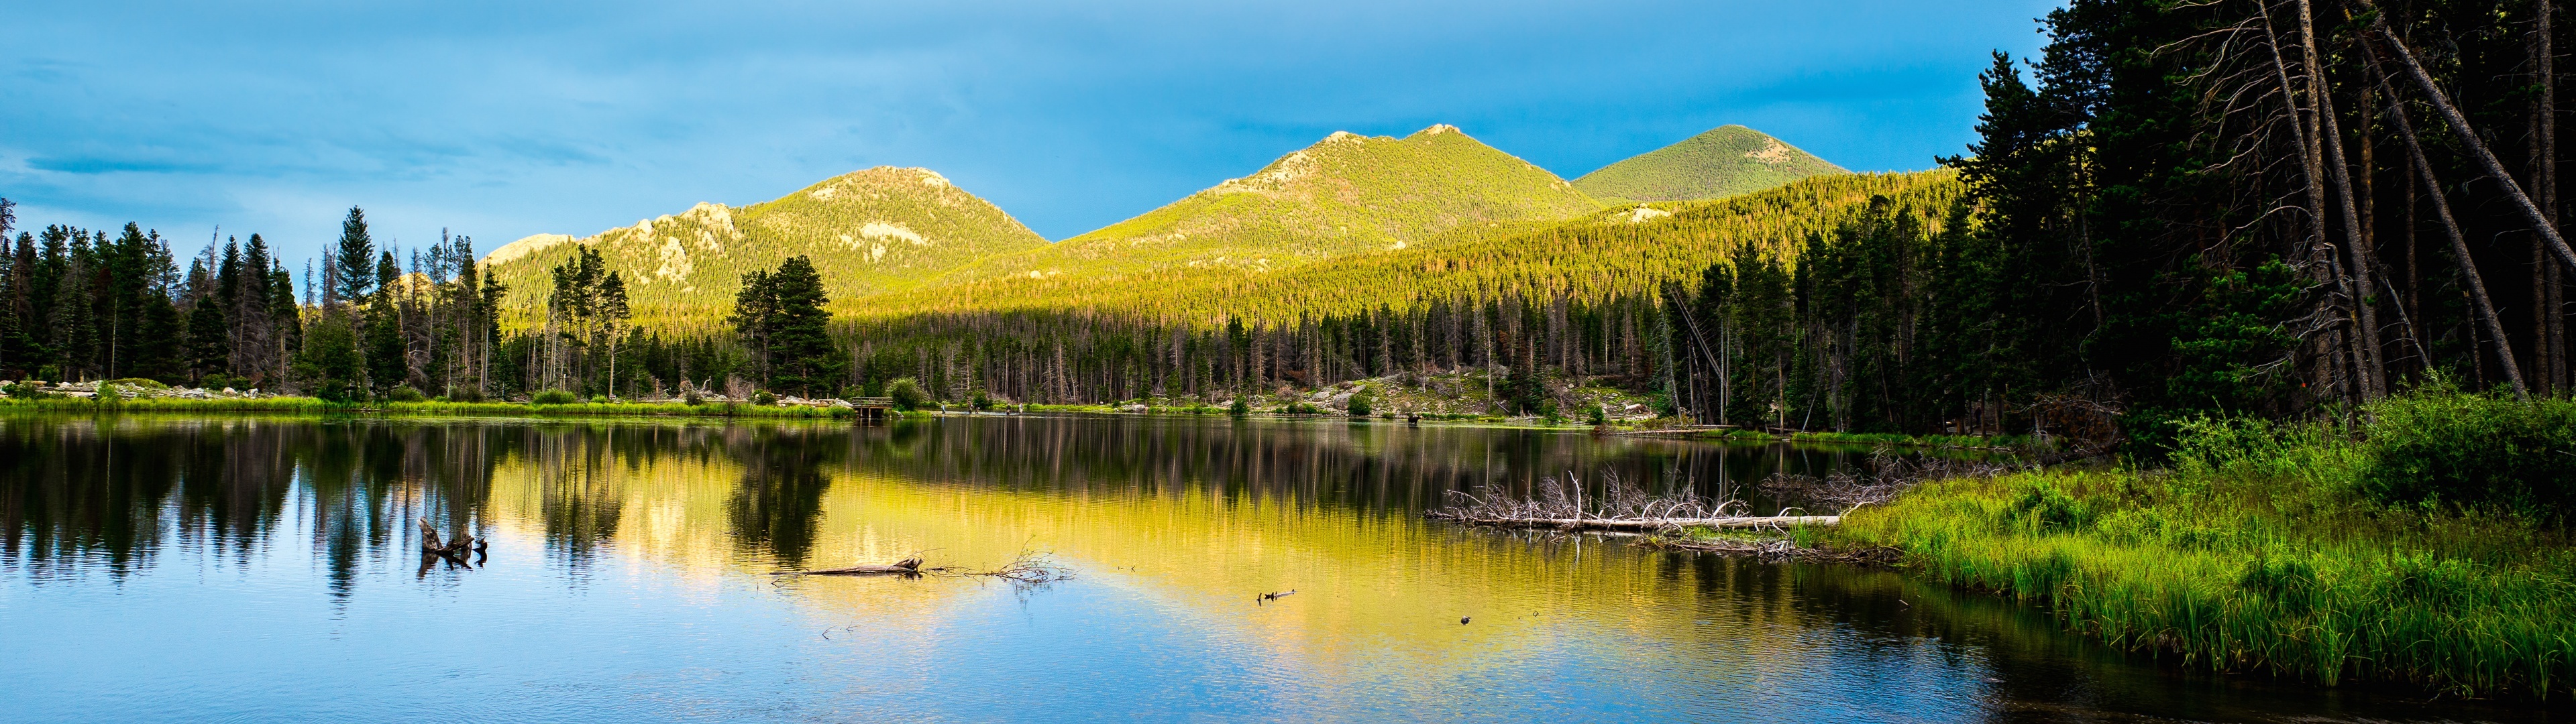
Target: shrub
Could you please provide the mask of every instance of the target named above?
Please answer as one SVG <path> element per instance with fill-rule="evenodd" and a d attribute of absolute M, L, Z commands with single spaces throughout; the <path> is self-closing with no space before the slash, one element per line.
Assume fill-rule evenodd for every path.
<path fill-rule="evenodd" d="M 236 387 L 236 379 L 220 373 L 209 373 L 198 380 L 198 387 L 211 390 L 218 390 L 229 387 Z"/>
<path fill-rule="evenodd" d="M 1364 418 L 1373 414 L 1373 402 L 1369 394 L 1363 392 L 1349 397 L 1347 404 L 1347 411 L 1350 416 Z"/>
<path fill-rule="evenodd" d="M 2363 491 L 2384 502 L 2427 507 L 2487 508 L 2561 522 L 2576 512 L 2576 401 L 2546 399 L 2518 401 L 2493 395 L 2434 388 L 2423 393 L 2388 398 L 2369 407 L 2372 422 L 2366 424 L 2365 462 L 2360 481 Z"/>
<path fill-rule="evenodd" d="M 115 385 L 123 387 L 151 390 L 167 390 L 169 386 L 156 380 L 145 378 L 119 378 L 121 379 L 108 380 L 101 383 L 103 385 Z"/>
<path fill-rule="evenodd" d="M 1236 417 L 1241 417 L 1248 416 L 1251 411 L 1250 406 L 1247 401 L 1241 398 L 1234 399 L 1227 410 L 1229 414 Z"/>
<path fill-rule="evenodd" d="M 531 398 L 530 403 L 540 405 L 551 405 L 572 404 L 578 401 L 578 397 L 569 391 L 557 389 L 551 389 L 538 392 Z"/>
<path fill-rule="evenodd" d="M 471 387 L 460 387 L 453 390 L 448 396 L 449 400 L 459 402 L 479 403 L 486 399 L 486 395 L 479 388 Z"/>
<path fill-rule="evenodd" d="M 44 392 L 40 386 L 31 381 L 20 381 L 6 386 L 0 390 L 12 399 L 27 400 L 39 399 L 57 396 L 52 394 Z"/>
<path fill-rule="evenodd" d="M 916 411 L 930 402 L 928 393 L 913 377 L 897 378 L 888 384 L 887 396 L 891 399 L 897 410 L 907 412 Z"/>
<path fill-rule="evenodd" d="M 769 391 L 765 390 L 761 390 L 752 394 L 748 401 L 752 404 L 759 406 L 775 406 L 778 401 L 778 397 Z"/>
<path fill-rule="evenodd" d="M 1592 405 L 1586 420 L 1589 424 L 1596 426 L 1607 425 L 1606 413 L 1603 406 L 1599 405 Z"/>
<path fill-rule="evenodd" d="M 408 385 L 403 385 L 395 388 L 388 393 L 387 398 L 392 401 L 399 402 L 420 402 L 426 400 L 427 396 L 421 391 Z"/>
<path fill-rule="evenodd" d="M 703 395 L 695 388 L 686 389 L 682 399 L 685 404 L 692 407 L 702 405 L 705 401 Z"/>
<path fill-rule="evenodd" d="M 971 408 L 978 411 L 990 411 L 999 405 L 985 390 L 977 390 L 971 400 Z"/>

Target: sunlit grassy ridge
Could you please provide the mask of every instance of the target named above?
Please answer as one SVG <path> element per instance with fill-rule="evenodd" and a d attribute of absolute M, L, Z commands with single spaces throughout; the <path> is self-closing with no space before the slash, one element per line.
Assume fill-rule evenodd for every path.
<path fill-rule="evenodd" d="M 822 270 L 830 297 L 843 304 L 862 296 L 907 288 L 969 260 L 1044 246 L 1045 240 L 993 205 L 925 169 L 880 167 L 834 177 L 773 201 L 738 208 L 711 203 L 578 239 L 557 235 L 533 236 L 493 250 L 486 258 L 497 277 L 511 288 L 504 304 L 523 321 L 542 308 L 551 287 L 550 269 L 572 256 L 576 243 L 592 246 L 627 280 L 637 323 L 649 326 L 712 324 L 726 315 L 744 272 L 775 267 L 787 256 L 806 255 Z"/>
<path fill-rule="evenodd" d="M 1812 176 L 1848 173 L 1843 168 L 1740 124 L 1716 128 L 1680 142 L 1603 167 L 1574 181 L 1576 188 L 1600 198 L 1645 201 L 1670 201 L 1718 198 L 1773 188 Z"/>
<path fill-rule="evenodd" d="M 925 288 L 1007 278 L 1126 279 L 1172 269 L 1211 268 L 1246 273 L 1278 269 L 1334 256 L 1439 242 L 1449 230 L 1490 223 L 1568 219 L 1603 207 L 1553 174 L 1482 143 L 1449 126 L 1439 124 L 1401 139 L 1339 133 L 1281 158 L 1252 175 L 1228 181 L 1136 217 L 1041 249 L 984 259 L 948 273 Z"/>
<path fill-rule="evenodd" d="M 1113 277 L 1060 276 L 1005 278 L 890 294 L 865 301 L 862 317 L 885 318 L 930 312 L 1096 309 L 1205 322 L 1231 316 L 1283 319 L 1306 315 L 1351 313 L 1388 305 L 1402 310 L 1427 300 L 1516 293 L 1539 296 L 1560 292 L 1583 300 L 1649 293 L 1665 281 L 1690 280 L 1744 242 L 1793 258 L 1808 240 L 1862 214 L 1873 196 L 1884 196 L 1937 230 L 1962 188 L 1952 171 L 1910 173 L 1839 174 L 1806 179 L 1781 188 L 1712 201 L 1672 202 L 1608 209 L 1559 223 L 1496 223 L 1454 229 L 1434 243 L 1354 253 L 1264 273 L 1234 268 L 1175 267 Z"/>

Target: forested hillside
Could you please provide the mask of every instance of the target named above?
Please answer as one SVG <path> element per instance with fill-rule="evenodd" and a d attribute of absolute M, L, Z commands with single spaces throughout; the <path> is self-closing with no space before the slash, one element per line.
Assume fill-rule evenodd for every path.
<path fill-rule="evenodd" d="M 1574 180 L 1575 187 L 1598 198 L 1640 201 L 1673 201 L 1720 198 L 1779 186 L 1815 175 L 1849 173 L 1845 169 L 1748 127 L 1728 124 L 1663 148 L 1616 162 Z"/>
<path fill-rule="evenodd" d="M 1213 398 L 1282 386 L 1301 388 L 1390 375 L 1487 372 L 1512 412 L 1543 410 L 1570 381 L 1598 379 L 1643 390 L 1667 390 L 1675 339 L 1665 309 L 1687 299 L 1705 269 L 1749 258 L 1772 264 L 1797 263 L 1809 246 L 1895 222 L 1916 230 L 1943 230 L 1963 191 L 1950 171 L 1824 177 L 1726 200 L 1611 210 L 1565 223 L 1432 247 L 1357 254 L 1261 275 L 1162 274 L 1140 284 L 1052 286 L 1050 294 L 982 301 L 990 306 L 868 315 L 852 326 L 855 384 L 911 375 L 950 395 L 979 390 L 1013 399 L 1067 402 L 1161 396 Z"/>
<path fill-rule="evenodd" d="M 720 322 L 745 273 L 772 267 L 790 256 L 805 255 L 825 270 L 830 295 L 842 300 L 907 288 L 973 259 L 1046 246 L 1046 241 L 995 206 L 925 169 L 878 167 L 831 178 L 779 199 L 740 208 L 704 202 L 682 213 L 649 219 L 580 239 L 557 235 L 532 236 L 493 250 L 485 259 L 497 279 L 514 290 L 550 287 L 549 271 L 575 256 L 576 247 L 588 247 L 601 255 L 606 266 L 627 281 L 636 324 L 660 329 L 711 328 Z M 515 326 L 534 323 L 542 297 L 520 294 L 508 302 Z"/>

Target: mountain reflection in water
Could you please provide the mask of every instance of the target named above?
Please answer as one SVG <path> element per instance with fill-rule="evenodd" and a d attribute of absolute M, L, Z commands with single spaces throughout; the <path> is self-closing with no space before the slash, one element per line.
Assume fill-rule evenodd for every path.
<path fill-rule="evenodd" d="M 1421 519 L 1446 491 L 1567 473 L 1741 490 L 1773 472 L 1819 473 L 1852 462 L 1858 451 L 1597 438 L 1570 432 L 1193 418 L 1071 417 L 949 418 L 892 425 L 0 416 L 0 696 L 7 720 L 264 719 L 672 720 L 1073 719 L 2055 720 L 2070 717 L 2266 720 L 2285 715 L 2516 718 L 2512 711 L 2438 709 L 2254 680 L 2185 674 L 2097 648 L 2016 605 L 1920 585 L 1893 573 L 1647 551 L 1600 539 L 1501 534 Z M 891 562 L 918 552 L 935 564 L 990 569 L 1034 550 L 1073 568 L 1078 577 L 1040 590 L 954 579 L 775 578 L 769 572 Z M 486 566 L 419 565 L 417 520 L 491 540 Z M 1262 605 L 1255 594 L 1293 589 L 1299 594 Z"/>

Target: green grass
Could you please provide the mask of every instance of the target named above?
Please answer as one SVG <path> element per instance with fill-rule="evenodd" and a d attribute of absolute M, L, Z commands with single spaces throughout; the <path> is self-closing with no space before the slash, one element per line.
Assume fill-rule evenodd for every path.
<path fill-rule="evenodd" d="M 1812 176 L 1848 173 L 1845 169 L 1745 126 L 1728 124 L 1677 143 L 1612 164 L 1578 178 L 1573 185 L 1594 196 L 1644 202 L 1713 199 L 1774 188 Z"/>
<path fill-rule="evenodd" d="M 84 398 L 0 399 L 0 411 L 156 413 L 226 413 L 249 412 L 323 414 L 365 414 L 570 417 L 657 416 L 795 418 L 846 418 L 855 413 L 841 408 L 756 406 L 737 403 L 710 403 L 693 406 L 682 403 L 581 403 L 538 405 L 502 402 L 448 402 L 442 401 L 335 403 L 316 398 L 284 396 L 252 399 L 139 398 L 106 403 Z"/>
<path fill-rule="evenodd" d="M 2383 502 L 2360 482 L 2375 459 L 2364 429 L 2205 422 L 2191 424 L 2170 469 L 2055 470 L 1931 483 L 1886 506 L 1861 508 L 1825 536 L 1840 546 L 1892 546 L 1904 551 L 1909 565 L 1930 579 L 2045 604 L 2072 628 L 2126 649 L 2154 652 L 2199 667 L 2228 671 L 2257 670 L 2332 685 L 2352 681 L 2397 681 L 2460 695 L 2546 697 L 2567 693 L 2576 680 L 2576 551 L 2565 532 L 2523 517 L 2476 509 Z"/>

